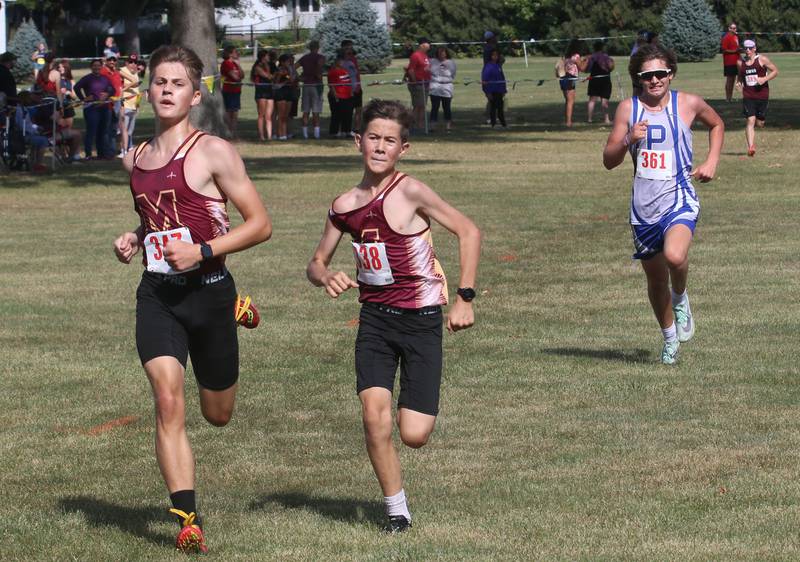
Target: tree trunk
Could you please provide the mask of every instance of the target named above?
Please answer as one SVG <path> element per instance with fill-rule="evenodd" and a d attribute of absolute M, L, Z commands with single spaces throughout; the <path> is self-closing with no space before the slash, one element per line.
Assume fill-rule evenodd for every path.
<path fill-rule="evenodd" d="M 140 54 L 140 42 L 138 28 L 138 20 L 139 13 L 131 13 L 129 10 L 125 15 L 123 19 L 125 30 L 123 41 L 123 55 L 129 55 L 133 53 Z"/>
<path fill-rule="evenodd" d="M 204 65 L 203 76 L 218 75 L 219 71 L 217 61 L 215 16 L 213 0 L 170 0 L 169 21 L 172 43 L 190 48 L 199 56 Z M 190 118 L 193 125 L 211 134 L 230 139 L 230 133 L 224 121 L 224 111 L 221 92 L 217 79 L 213 93 L 209 93 L 205 85 L 201 84 L 202 100 L 200 105 L 192 109 Z"/>

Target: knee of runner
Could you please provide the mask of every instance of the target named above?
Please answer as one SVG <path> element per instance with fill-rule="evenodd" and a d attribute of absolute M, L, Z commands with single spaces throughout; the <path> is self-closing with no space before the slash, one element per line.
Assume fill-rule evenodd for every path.
<path fill-rule="evenodd" d="M 176 394 L 166 393 L 160 393 L 156 399 L 156 411 L 157 417 L 160 423 L 167 424 L 178 422 L 182 424 L 184 420 L 184 403 L 180 396 Z"/>
<path fill-rule="evenodd" d="M 391 433 L 392 426 L 391 409 L 375 407 L 364 407 L 362 416 L 365 432 L 373 435 L 386 432 Z"/>
<path fill-rule="evenodd" d="M 683 252 L 670 249 L 664 249 L 664 257 L 669 267 L 673 268 L 681 266 L 685 262 L 686 258 L 686 254 Z"/>
<path fill-rule="evenodd" d="M 213 412 L 203 412 L 205 419 L 212 425 L 219 427 L 223 427 L 227 425 L 230 421 L 232 417 L 232 411 L 227 410 L 223 411 L 218 410 Z"/>
<path fill-rule="evenodd" d="M 404 432 L 401 427 L 401 440 L 408 447 L 416 449 L 420 448 L 427 444 L 431 433 L 426 431 L 411 431 L 407 430 Z"/>

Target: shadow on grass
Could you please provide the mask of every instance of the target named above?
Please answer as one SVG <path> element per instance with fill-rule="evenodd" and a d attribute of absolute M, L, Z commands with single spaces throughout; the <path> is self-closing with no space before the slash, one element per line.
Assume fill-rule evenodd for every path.
<path fill-rule="evenodd" d="M 342 522 L 357 523 L 364 522 L 379 525 L 384 524 L 384 511 L 381 503 L 344 498 L 328 498 L 312 497 L 305 494 L 294 492 L 268 494 L 250 503 L 249 510 L 256 511 L 267 509 L 271 504 L 276 504 L 288 509 L 299 509 L 313 511 L 325 517 Z"/>
<path fill-rule="evenodd" d="M 573 347 L 566 347 L 562 348 L 551 348 L 543 349 L 542 352 L 547 354 L 571 357 L 598 359 L 602 359 L 630 363 L 635 363 L 644 362 L 650 360 L 650 351 L 642 349 L 625 350 L 603 349 L 589 349 Z"/>
<path fill-rule="evenodd" d="M 151 521 L 164 520 L 166 512 L 163 506 L 150 506 L 134 508 L 108 502 L 97 498 L 86 496 L 70 496 L 59 499 L 59 507 L 68 513 L 82 513 L 91 525 L 97 527 L 115 527 L 134 536 L 140 537 L 161 546 L 167 546 L 172 544 L 174 537 L 161 533 L 155 533 L 148 528 Z"/>

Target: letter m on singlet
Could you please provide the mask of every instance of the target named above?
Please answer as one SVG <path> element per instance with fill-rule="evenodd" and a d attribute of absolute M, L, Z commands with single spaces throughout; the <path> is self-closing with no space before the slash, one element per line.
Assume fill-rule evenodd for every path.
<path fill-rule="evenodd" d="M 169 230 L 173 228 L 177 225 L 181 225 L 177 209 L 175 189 L 158 191 L 157 197 L 154 202 L 149 195 L 144 193 L 136 195 L 136 199 L 140 214 L 143 220 L 151 230 L 156 231 Z"/>

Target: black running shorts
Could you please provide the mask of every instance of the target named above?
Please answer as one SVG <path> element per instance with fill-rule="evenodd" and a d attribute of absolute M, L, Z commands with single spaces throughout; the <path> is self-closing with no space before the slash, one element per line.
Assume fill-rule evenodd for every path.
<path fill-rule="evenodd" d="M 137 291 L 136 326 L 136 341 L 140 359 L 143 365 L 154 357 L 165 356 L 175 357 L 185 368 L 189 354 L 198 384 L 210 390 L 224 390 L 237 383 L 239 370 L 238 343 L 234 310 L 237 294 L 233 278 L 229 273 L 219 280 L 203 285 L 201 276 L 166 276 L 145 271 Z"/>
<path fill-rule="evenodd" d="M 755 116 L 758 121 L 765 121 L 768 104 L 768 100 L 763 100 L 744 98 L 743 101 L 743 114 L 745 118 Z"/>
<path fill-rule="evenodd" d="M 398 399 L 398 408 L 405 408 L 434 416 L 438 414 L 439 396 L 442 368 L 442 332 L 443 316 L 440 306 L 414 310 L 400 309 L 365 302 L 361 308 L 359 329 L 355 347 L 355 361 L 357 377 L 357 393 L 372 387 L 381 387 L 393 391 L 398 362 L 400 366 L 400 391 Z"/>

